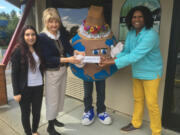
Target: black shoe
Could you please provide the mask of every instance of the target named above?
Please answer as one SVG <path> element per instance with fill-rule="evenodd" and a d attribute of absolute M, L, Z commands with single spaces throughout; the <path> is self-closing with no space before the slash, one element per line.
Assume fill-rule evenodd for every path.
<path fill-rule="evenodd" d="M 130 123 L 126 126 L 121 128 L 122 133 L 123 132 L 127 132 L 126 133 L 130 131 L 133 131 L 139 128 L 135 128 L 132 124 L 133 123 Z"/>
<path fill-rule="evenodd" d="M 26 133 L 26 135 L 32 135 L 32 133 Z"/>
<path fill-rule="evenodd" d="M 31 130 L 30 132 L 26 132 L 25 135 L 32 135 Z"/>
<path fill-rule="evenodd" d="M 48 126 L 47 131 L 49 134 L 50 135 L 62 135 L 56 131 L 55 128 L 49 128 Z"/>
<path fill-rule="evenodd" d="M 57 126 L 60 127 L 64 127 L 64 123 L 62 123 L 55 119 L 54 123 L 56 127 Z"/>

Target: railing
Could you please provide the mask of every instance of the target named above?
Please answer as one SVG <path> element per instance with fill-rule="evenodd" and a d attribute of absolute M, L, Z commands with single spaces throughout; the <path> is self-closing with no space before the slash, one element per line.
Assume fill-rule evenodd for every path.
<path fill-rule="evenodd" d="M 18 24 L 13 35 L 6 51 L 2 61 L 0 65 L 0 105 L 8 104 L 7 103 L 7 96 L 6 81 L 5 70 L 7 65 L 10 58 L 11 53 L 15 45 L 18 38 L 19 34 L 20 33 L 27 18 L 32 6 L 33 6 L 34 2 L 34 0 L 28 0 L 22 16 L 18 23 Z"/>

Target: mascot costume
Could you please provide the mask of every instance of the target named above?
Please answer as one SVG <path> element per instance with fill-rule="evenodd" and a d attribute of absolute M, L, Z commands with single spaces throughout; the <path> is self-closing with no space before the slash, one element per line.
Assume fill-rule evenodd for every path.
<path fill-rule="evenodd" d="M 95 117 L 94 110 L 92 105 L 92 101 L 93 83 L 95 82 L 96 86 L 97 98 L 97 115 L 101 123 L 108 125 L 112 122 L 111 118 L 106 111 L 106 107 L 104 103 L 105 101 L 105 79 L 110 76 L 117 71 L 117 69 L 115 65 L 111 65 L 103 68 L 98 66 L 98 64 L 100 61 L 100 56 L 103 56 L 108 58 L 116 56 L 117 53 L 119 53 L 117 47 L 119 47 L 119 44 L 115 46 L 116 42 L 112 32 L 108 24 L 105 23 L 105 21 L 103 11 L 103 7 L 97 6 L 91 6 L 88 11 L 88 14 L 86 18 L 83 22 L 79 29 L 77 34 L 73 37 L 71 41 L 74 49 L 79 51 L 83 51 L 85 52 L 85 56 L 77 55 L 76 58 L 81 60 L 83 62 L 80 64 L 70 64 L 71 69 L 74 75 L 82 79 L 84 83 L 84 104 L 85 108 L 82 119 L 82 125 L 89 125 L 93 122 Z"/>

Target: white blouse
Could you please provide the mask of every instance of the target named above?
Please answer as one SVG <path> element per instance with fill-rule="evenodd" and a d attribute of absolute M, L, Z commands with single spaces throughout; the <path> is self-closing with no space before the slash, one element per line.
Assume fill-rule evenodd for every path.
<path fill-rule="evenodd" d="M 28 84 L 26 85 L 31 86 L 38 86 L 43 84 L 42 74 L 41 73 L 39 69 L 40 63 L 40 62 L 39 58 L 35 52 L 33 52 L 32 55 L 36 63 L 35 71 L 32 71 L 31 67 L 30 69 L 30 65 L 29 63 L 28 74 Z"/>

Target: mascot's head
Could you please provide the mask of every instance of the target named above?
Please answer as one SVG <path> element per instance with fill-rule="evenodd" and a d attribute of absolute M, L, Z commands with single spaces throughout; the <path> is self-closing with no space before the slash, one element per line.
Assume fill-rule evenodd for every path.
<path fill-rule="evenodd" d="M 92 5 L 92 7 L 91 5 L 88 11 L 88 14 L 86 18 L 83 22 L 81 26 L 80 27 L 79 32 L 78 32 L 81 37 L 83 38 L 92 39 L 92 40 L 99 39 L 97 40 L 101 39 L 101 40 L 105 38 L 109 38 L 111 36 L 112 38 L 112 34 L 108 24 L 105 21 L 104 16 L 104 12 L 103 7 L 97 6 Z"/>

